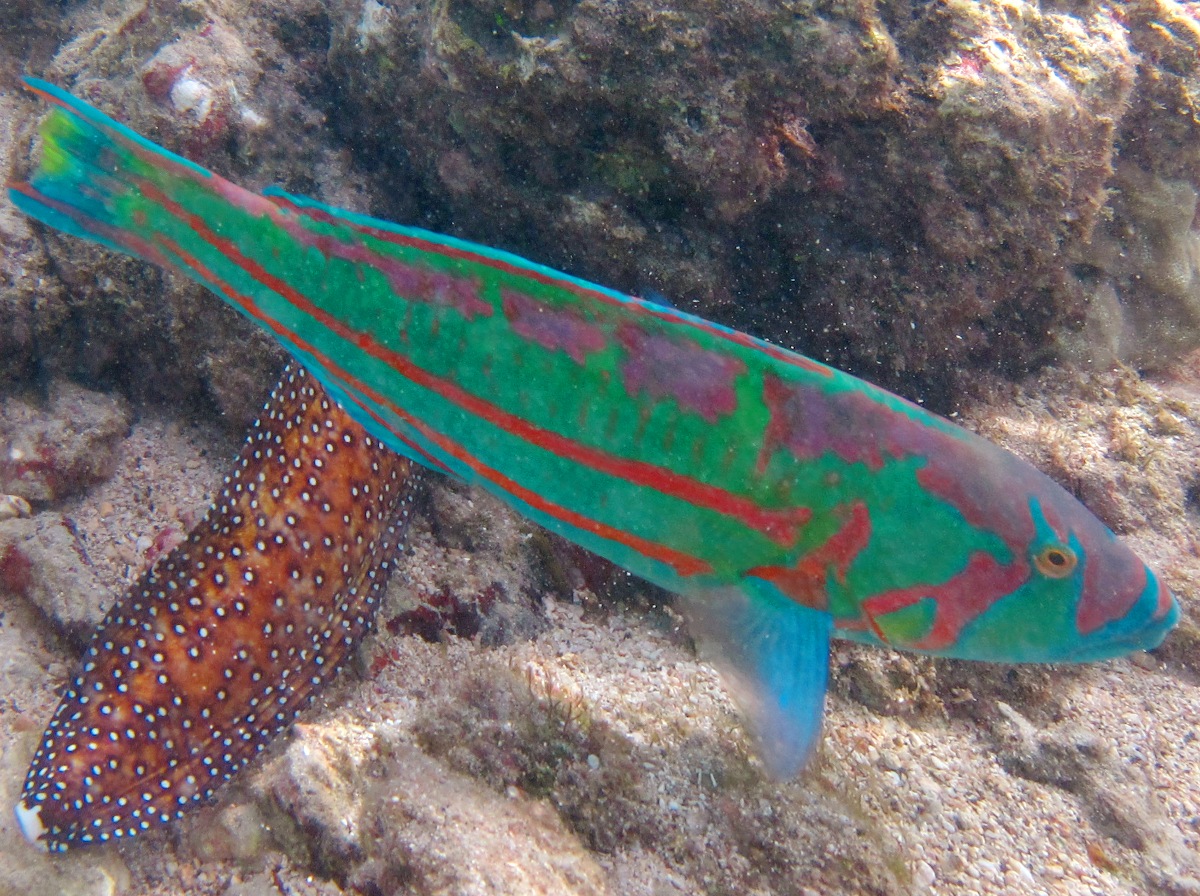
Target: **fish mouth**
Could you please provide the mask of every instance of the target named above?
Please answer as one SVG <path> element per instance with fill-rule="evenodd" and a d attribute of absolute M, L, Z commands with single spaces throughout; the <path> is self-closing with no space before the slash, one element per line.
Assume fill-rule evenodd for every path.
<path fill-rule="evenodd" d="M 1148 625 L 1141 631 L 1138 640 L 1142 643 L 1141 650 L 1151 650 L 1159 647 L 1167 635 L 1177 624 L 1181 616 L 1181 608 L 1178 601 L 1167 587 L 1147 567 L 1148 585 L 1141 601 L 1153 601 L 1154 609 Z"/>
<path fill-rule="evenodd" d="M 1109 627 L 1115 630 L 1113 636 L 1085 646 L 1070 656 L 1070 662 L 1090 662 L 1118 658 L 1135 652 L 1154 650 L 1160 646 L 1169 632 L 1175 627 L 1181 617 L 1181 608 L 1176 598 L 1151 570 L 1146 568 L 1147 584 L 1126 617 L 1111 623 Z"/>

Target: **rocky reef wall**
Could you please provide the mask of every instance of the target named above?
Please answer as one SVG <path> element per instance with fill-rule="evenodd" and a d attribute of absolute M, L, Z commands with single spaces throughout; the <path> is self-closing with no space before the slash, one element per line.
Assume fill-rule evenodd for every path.
<path fill-rule="evenodd" d="M 29 155 L 36 106 L 20 98 L 15 79 L 26 70 L 54 79 L 181 153 L 254 187 L 274 182 L 337 204 L 499 246 L 630 292 L 660 294 L 679 306 L 755 332 L 942 407 L 980 368 L 1019 374 L 1062 352 L 1099 363 L 1163 364 L 1198 341 L 1194 237 L 1200 27 L 1189 4 L 1153 0 L 1112 6 L 1092 3 L 734 2 L 444 0 L 436 3 L 203 0 L 34 4 L 2 29 L 0 165 L 17 175 Z M 280 358 L 198 290 L 31 228 L 7 207 L 0 211 L 0 307 L 6 319 L 0 375 L 21 380 L 44 370 L 138 385 L 151 399 L 205 398 L 244 421 L 246 384 L 266 381 Z M 255 348 L 227 357 L 231 331 Z"/>

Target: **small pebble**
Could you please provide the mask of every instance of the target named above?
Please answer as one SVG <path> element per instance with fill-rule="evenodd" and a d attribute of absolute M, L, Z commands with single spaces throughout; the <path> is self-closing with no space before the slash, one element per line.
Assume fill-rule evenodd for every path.
<path fill-rule="evenodd" d="M 0 495 L 0 521 L 17 518 L 27 518 L 31 516 L 32 509 L 28 501 L 18 495 Z"/>
<path fill-rule="evenodd" d="M 1024 892 L 1032 892 L 1037 883 L 1033 874 L 1025 865 L 1018 861 L 1009 859 L 1007 863 L 1008 867 L 1008 873 L 1006 876 L 1006 884 L 1009 877 L 1016 880 L 1020 886 L 1017 888 Z"/>
<path fill-rule="evenodd" d="M 170 89 L 170 99 L 175 108 L 182 113 L 192 113 L 198 121 L 202 122 L 206 120 L 214 104 L 214 97 L 212 87 L 196 79 L 189 77 L 180 77 Z"/>
<path fill-rule="evenodd" d="M 919 861 L 916 866 L 914 877 L 914 881 L 920 890 L 926 890 L 932 887 L 936 880 L 936 876 L 932 867 L 926 861 Z"/>
<path fill-rule="evenodd" d="M 999 865 L 995 862 L 988 860 L 977 860 L 975 867 L 977 872 L 990 881 L 997 882 L 1001 881 L 1002 877 Z"/>
<path fill-rule="evenodd" d="M 1129 660 L 1132 664 L 1146 671 L 1155 671 L 1160 667 L 1157 659 L 1149 653 L 1142 651 L 1130 655 Z"/>

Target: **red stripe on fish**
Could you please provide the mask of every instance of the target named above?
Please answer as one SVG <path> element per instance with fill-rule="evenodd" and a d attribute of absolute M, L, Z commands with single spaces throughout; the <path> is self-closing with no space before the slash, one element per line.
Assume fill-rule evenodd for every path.
<path fill-rule="evenodd" d="M 754 501 L 647 462 L 618 457 L 580 443 L 558 433 L 534 425 L 417 366 L 410 359 L 382 345 L 370 335 L 356 331 L 308 299 L 305 295 L 240 251 L 233 242 L 215 233 L 203 219 L 179 205 L 150 183 L 141 184 L 143 194 L 188 224 L 196 234 L 240 267 L 249 276 L 368 356 L 383 362 L 410 381 L 433 392 L 484 421 L 539 448 L 573 460 L 599 472 L 645 486 L 694 505 L 732 517 L 784 545 L 792 544 L 812 514 L 805 508 L 790 507 L 777 510 L 760 506 Z M 255 305 L 253 316 L 274 329 L 276 324 Z M 204 267 L 176 246 L 173 251 L 201 271 Z M 213 283 L 226 283 L 207 272 L 203 275 Z M 286 340 L 295 342 L 293 334 L 277 330 Z"/>
<path fill-rule="evenodd" d="M 828 606 L 828 578 L 832 573 L 842 584 L 855 557 L 869 545 L 871 531 L 870 511 L 864 502 L 856 501 L 849 507 L 844 524 L 827 541 L 803 555 L 792 566 L 762 566 L 749 569 L 744 575 L 760 578 L 773 584 L 790 599 L 813 609 L 826 610 Z"/>
<path fill-rule="evenodd" d="M 904 646 L 914 649 L 934 652 L 944 650 L 956 640 L 964 627 L 998 600 L 1013 592 L 1030 577 L 1029 565 L 1021 559 L 1002 565 L 990 554 L 979 552 L 972 556 L 963 570 L 943 583 L 894 589 L 868 597 L 862 601 L 863 616 L 874 627 L 875 619 L 905 608 L 930 597 L 935 602 L 936 610 L 931 630 L 916 643 Z M 882 632 L 877 632 L 883 641 L 887 641 Z"/>
<path fill-rule="evenodd" d="M 218 278 L 201 263 L 160 234 L 157 239 L 167 250 L 182 260 L 213 289 L 278 336 L 313 358 L 332 376 L 337 378 L 356 405 L 365 410 L 369 406 L 354 397 L 354 392 L 361 392 L 378 406 L 385 407 L 398 418 L 465 466 L 536 510 L 558 519 L 578 529 L 626 546 L 650 558 L 669 566 L 682 576 L 702 575 L 712 570 L 708 563 L 684 553 L 613 527 L 546 500 L 481 462 L 456 443 L 432 429 L 365 384 L 354 380 L 347 372 L 310 344 L 287 331 L 281 324 L 263 314 L 249 297 L 242 295 Z M 369 413 L 405 445 L 413 445 L 411 437 L 397 430 L 375 412 Z M 417 446 L 417 450 L 424 458 L 425 452 Z"/>
<path fill-rule="evenodd" d="M 574 295 L 660 320 L 683 324 L 734 344 L 761 351 L 786 364 L 828 378 L 834 374 L 830 367 L 741 332 L 729 329 L 695 316 L 665 309 L 661 305 L 631 296 L 620 296 L 609 291 L 540 267 L 520 265 L 497 256 L 411 234 L 373 226 L 311 206 L 298 204 L 285 195 L 272 195 L 269 199 L 280 207 L 289 209 L 304 217 L 323 224 L 344 227 L 383 242 L 449 258 L 463 260 L 564 290 Z M 255 199 L 262 199 L 255 194 L 249 193 Z"/>

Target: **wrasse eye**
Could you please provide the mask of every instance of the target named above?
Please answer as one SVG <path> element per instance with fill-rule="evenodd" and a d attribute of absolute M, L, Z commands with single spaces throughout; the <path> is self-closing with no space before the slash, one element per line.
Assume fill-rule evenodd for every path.
<path fill-rule="evenodd" d="M 1050 578 L 1060 579 L 1072 575 L 1078 563 L 1077 555 L 1069 547 L 1058 545 L 1051 545 L 1043 548 L 1034 556 L 1034 564 L 1040 573 Z"/>

